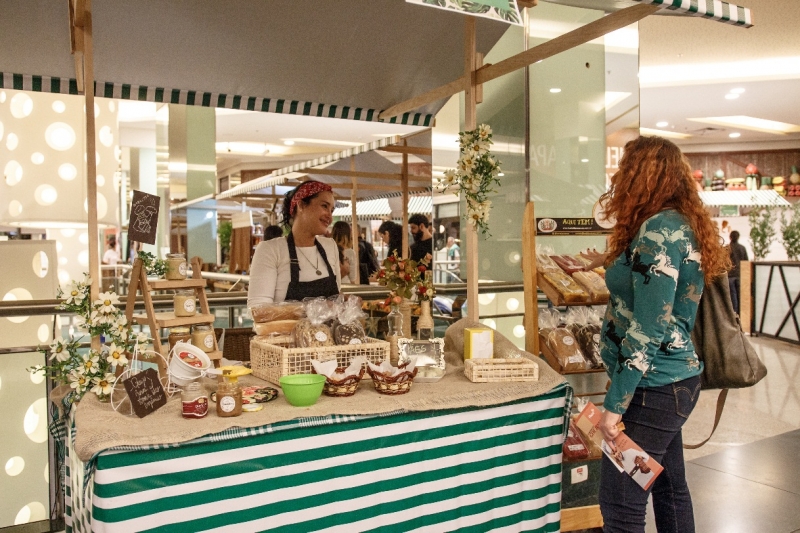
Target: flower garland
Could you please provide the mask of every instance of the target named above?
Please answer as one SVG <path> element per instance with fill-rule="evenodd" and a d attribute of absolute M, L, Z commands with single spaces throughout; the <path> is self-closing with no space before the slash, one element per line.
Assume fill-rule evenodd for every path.
<path fill-rule="evenodd" d="M 392 301 L 399 303 L 394 298 L 405 298 L 410 299 L 416 294 L 420 300 L 431 300 L 435 293 L 432 281 L 426 274 L 432 258 L 431 253 L 418 262 L 410 259 L 398 258 L 395 251 L 383 261 L 383 267 L 378 274 L 378 280 L 379 284 L 388 288 L 392 293 L 387 301 L 387 307 Z"/>
<path fill-rule="evenodd" d="M 489 125 L 481 124 L 477 129 L 459 133 L 460 156 L 457 169 L 449 169 L 444 172 L 444 177 L 439 179 L 439 184 L 445 192 L 451 187 L 458 187 L 460 195 L 466 199 L 467 212 L 466 217 L 467 221 L 478 229 L 485 235 L 489 235 L 488 228 L 489 213 L 492 203 L 489 199 L 490 195 L 496 191 L 495 186 L 501 185 L 498 177 L 501 171 L 500 164 L 492 155 L 489 150 L 492 144 L 492 131 Z"/>
<path fill-rule="evenodd" d="M 75 313 L 79 318 L 79 325 L 86 329 L 91 337 L 99 336 L 103 344 L 99 350 L 80 348 L 80 340 L 73 337 L 69 339 L 56 338 L 48 348 L 40 350 L 46 355 L 50 354 L 48 365 L 32 367 L 28 370 L 33 373 L 44 372 L 53 379 L 72 388 L 75 400 L 80 400 L 87 391 L 95 393 L 102 401 L 109 397 L 116 381 L 116 371 L 128 364 L 127 354 L 133 351 L 136 345 L 148 342 L 149 338 L 143 333 L 134 335 L 123 310 L 119 306 L 120 302 L 117 294 L 113 292 L 102 292 L 93 303 L 89 296 L 91 279 L 87 274 L 82 282 L 73 281 L 66 294 L 59 287 L 57 296 L 65 301 L 55 309 Z"/>

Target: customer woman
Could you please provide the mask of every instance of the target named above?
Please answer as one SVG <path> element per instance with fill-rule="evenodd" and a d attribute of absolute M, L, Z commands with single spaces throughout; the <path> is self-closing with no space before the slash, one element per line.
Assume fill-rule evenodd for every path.
<path fill-rule="evenodd" d="M 338 221 L 333 225 L 332 236 L 333 240 L 341 247 L 344 257 L 349 263 L 351 269 L 356 263 L 356 254 L 352 247 L 351 228 L 347 222 L 343 221 Z M 348 284 L 354 283 L 349 276 L 345 277 L 343 276 L 340 282 Z"/>
<path fill-rule="evenodd" d="M 287 236 L 262 242 L 257 246 L 252 262 L 248 298 L 248 306 L 293 300 L 300 301 L 307 297 L 330 296 L 338 294 L 340 283 L 340 267 L 337 247 L 333 239 L 323 237 L 331 222 L 335 201 L 329 185 L 315 181 L 306 181 L 285 195 L 282 211 L 282 224 L 291 229 Z"/>
<path fill-rule="evenodd" d="M 665 468 L 647 491 L 604 456 L 601 468 L 600 505 L 605 532 L 644 532 L 647 500 L 652 490 L 656 524 L 658 532 L 691 533 L 695 531 L 691 499 L 685 478 L 681 428 L 698 400 L 702 365 L 694 351 L 691 336 L 699 301 L 706 283 L 725 272 L 730 264 L 718 233 L 695 189 L 689 164 L 674 143 L 658 137 L 640 137 L 627 143 L 618 171 L 612 176 L 610 189 L 600 199 L 609 218 L 617 221 L 610 241 L 606 263 L 606 280 L 611 296 L 604 319 L 601 342 L 601 354 L 611 381 L 605 400 L 600 429 L 612 450 L 616 450 L 614 439 L 619 435 L 618 422 L 623 421 L 626 435 Z"/>
<path fill-rule="evenodd" d="M 392 221 L 384 221 L 377 230 L 384 243 L 388 245 L 386 257 L 395 253 L 396 253 L 399 258 L 404 256 L 402 244 L 403 228 L 398 224 Z"/>

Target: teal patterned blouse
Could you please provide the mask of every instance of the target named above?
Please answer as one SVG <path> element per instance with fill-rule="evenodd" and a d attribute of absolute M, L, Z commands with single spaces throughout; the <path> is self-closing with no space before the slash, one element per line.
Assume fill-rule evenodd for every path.
<path fill-rule="evenodd" d="M 694 351 L 691 336 L 698 306 L 704 287 L 704 276 L 701 268 L 699 252 L 693 231 L 684 216 L 673 210 L 665 210 L 646 220 L 626 251 L 614 260 L 606 272 L 606 280 L 611 296 L 604 318 L 600 348 L 611 382 L 603 407 L 619 415 L 625 412 L 637 387 L 656 387 L 680 381 L 701 374 L 702 365 Z"/>

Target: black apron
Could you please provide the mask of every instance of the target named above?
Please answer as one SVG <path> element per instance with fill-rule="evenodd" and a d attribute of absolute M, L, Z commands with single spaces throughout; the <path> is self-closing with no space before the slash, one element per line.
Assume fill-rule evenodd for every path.
<path fill-rule="evenodd" d="M 285 300 L 301 301 L 306 298 L 322 297 L 329 297 L 339 294 L 339 289 L 336 281 L 336 277 L 328 260 L 324 249 L 320 242 L 315 239 L 315 245 L 327 268 L 329 276 L 312 281 L 304 282 L 299 282 L 300 269 L 295 242 L 292 234 L 290 232 L 286 239 L 288 246 L 290 258 L 290 262 L 291 280 L 286 295 Z"/>

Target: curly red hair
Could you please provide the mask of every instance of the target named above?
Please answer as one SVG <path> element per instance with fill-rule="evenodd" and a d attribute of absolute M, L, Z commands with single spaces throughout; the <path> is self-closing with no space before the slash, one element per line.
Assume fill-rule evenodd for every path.
<path fill-rule="evenodd" d="M 729 254 L 725 249 L 717 229 L 700 198 L 695 186 L 690 165 L 677 146 L 668 140 L 656 136 L 648 137 L 642 136 L 627 143 L 617 172 L 612 176 L 610 188 L 600 199 L 607 216 L 617 220 L 609 245 L 607 265 L 628 248 L 642 225 L 648 218 L 665 209 L 673 209 L 685 216 L 695 235 L 701 254 L 701 264 L 707 283 L 729 270 L 730 266 Z"/>

